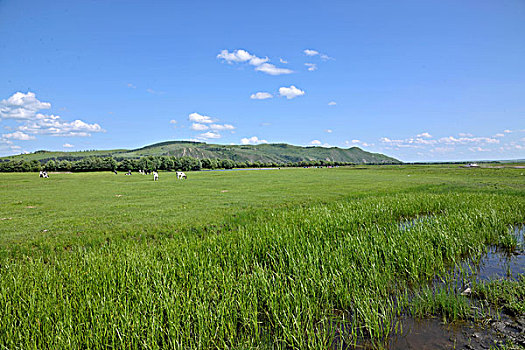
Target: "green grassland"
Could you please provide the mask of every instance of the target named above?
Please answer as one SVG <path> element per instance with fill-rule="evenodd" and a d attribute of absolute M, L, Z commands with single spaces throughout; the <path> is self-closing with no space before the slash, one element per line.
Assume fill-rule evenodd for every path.
<path fill-rule="evenodd" d="M 361 336 L 381 340 L 392 331 L 391 325 L 402 311 L 400 300 L 410 291 L 429 282 L 465 258 L 482 255 L 488 245 L 509 244 L 509 227 L 525 222 L 525 177 L 522 169 L 463 169 L 456 166 L 401 166 L 397 165 L 322 169 L 279 169 L 246 171 L 190 172 L 186 181 L 176 181 L 174 173 L 160 172 L 160 182 L 143 175 L 124 176 L 107 173 L 51 174 L 47 180 L 30 173 L 0 174 L 0 348 L 237 348 L 330 348 L 336 338 L 352 344 Z M 418 217 L 427 218 L 407 227 L 399 223 Z"/>
<path fill-rule="evenodd" d="M 285 163 L 316 160 L 346 162 L 359 164 L 364 163 L 401 163 L 397 160 L 379 153 L 367 152 L 357 147 L 346 149 L 335 147 L 305 147 L 283 144 L 239 145 L 228 145 L 208 144 L 201 142 L 177 141 L 167 141 L 146 146 L 138 149 L 128 150 L 123 149 L 74 152 L 39 151 L 34 153 L 5 157 L 4 160 L 38 160 L 44 162 L 51 159 L 68 160 L 94 156 L 106 157 L 111 156 L 118 159 L 137 158 L 148 156 L 169 156 L 182 157 L 187 156 L 199 159 L 229 159 L 237 162 L 241 162 Z"/>

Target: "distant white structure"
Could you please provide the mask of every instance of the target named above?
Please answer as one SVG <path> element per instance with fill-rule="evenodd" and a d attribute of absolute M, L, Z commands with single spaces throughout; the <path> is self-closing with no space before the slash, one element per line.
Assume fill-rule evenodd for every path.
<path fill-rule="evenodd" d="M 463 166 L 463 167 L 468 168 L 479 168 L 479 165 L 476 163 L 470 163 L 468 164 Z"/>
<path fill-rule="evenodd" d="M 187 175 L 183 172 L 181 172 L 177 171 L 176 173 L 177 179 L 183 179 L 181 178 L 187 179 Z"/>

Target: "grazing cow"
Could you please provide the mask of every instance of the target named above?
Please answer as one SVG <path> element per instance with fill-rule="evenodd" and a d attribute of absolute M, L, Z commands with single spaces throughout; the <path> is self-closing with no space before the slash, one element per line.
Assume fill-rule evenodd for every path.
<path fill-rule="evenodd" d="M 183 179 L 181 178 L 187 179 L 187 175 L 183 172 L 181 172 L 177 171 L 176 173 L 177 179 Z"/>
<path fill-rule="evenodd" d="M 129 171 L 124 175 L 132 175 L 131 170 L 127 170 Z"/>
<path fill-rule="evenodd" d="M 42 178 L 43 176 L 43 171 L 40 171 L 39 173 L 39 177 Z"/>
<path fill-rule="evenodd" d="M 155 171 L 153 171 L 153 177 L 154 181 L 157 181 L 159 177 L 157 172 Z"/>

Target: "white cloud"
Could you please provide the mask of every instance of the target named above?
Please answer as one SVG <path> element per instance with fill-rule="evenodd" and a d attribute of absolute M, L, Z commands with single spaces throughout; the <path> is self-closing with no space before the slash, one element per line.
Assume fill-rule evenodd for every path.
<path fill-rule="evenodd" d="M 441 143 L 450 144 L 459 144 L 478 143 L 485 144 L 485 143 L 492 144 L 501 142 L 498 139 L 486 137 L 464 137 L 456 138 L 452 136 L 448 136 L 450 137 L 444 137 L 439 139 L 440 144 Z"/>
<path fill-rule="evenodd" d="M 225 130 L 234 130 L 235 128 L 233 125 L 229 124 L 211 124 L 210 127 L 213 130 L 220 130 L 218 131 Z"/>
<path fill-rule="evenodd" d="M 217 121 L 208 116 L 201 115 L 197 113 L 191 113 L 188 118 L 191 121 L 199 123 L 212 123 Z"/>
<path fill-rule="evenodd" d="M 241 49 L 238 50 L 234 50 L 231 54 L 228 50 L 222 50 L 217 56 L 218 59 L 221 59 L 230 64 L 237 63 L 247 63 L 255 67 L 255 71 L 260 71 L 272 75 L 290 74 L 294 72 L 290 69 L 280 68 L 270 63 L 266 63 L 270 60 L 268 57 L 261 58 L 251 54 L 248 51 Z"/>
<path fill-rule="evenodd" d="M 308 71 L 313 71 L 317 70 L 317 65 L 313 63 L 305 63 L 305 67 L 306 66 L 308 67 Z"/>
<path fill-rule="evenodd" d="M 322 143 L 321 141 L 317 140 L 313 140 L 309 143 L 312 145 L 321 145 Z"/>
<path fill-rule="evenodd" d="M 9 98 L 0 102 L 0 118 L 9 119 L 13 119 L 21 123 L 17 128 L 18 132 L 8 134 L 10 138 L 22 140 L 34 139 L 33 135 L 38 134 L 56 136 L 90 136 L 92 132 L 105 132 L 98 123 L 90 124 L 80 120 L 76 120 L 72 122 L 68 122 L 61 120 L 60 116 L 52 115 L 45 115 L 37 112 L 42 109 L 47 109 L 51 108 L 51 104 L 47 102 L 42 102 L 37 99 L 34 93 L 30 92 L 26 94 L 18 92 Z"/>
<path fill-rule="evenodd" d="M 287 64 L 288 64 L 288 61 L 284 60 L 283 58 L 279 58 L 280 63 Z"/>
<path fill-rule="evenodd" d="M 253 99 L 259 100 L 268 99 L 273 97 L 273 95 L 267 92 L 258 92 L 256 93 L 251 95 L 250 98 Z"/>
<path fill-rule="evenodd" d="M 512 131 L 508 129 L 507 129 L 502 132 L 506 133 L 512 133 Z"/>
<path fill-rule="evenodd" d="M 105 132 L 98 123 L 90 124 L 80 120 L 75 120 L 72 122 L 63 122 L 59 116 L 49 115 L 37 114 L 34 119 L 17 128 L 21 131 L 30 134 L 40 134 L 60 137 L 65 136 L 77 136 L 82 137 L 91 136 L 91 132 Z"/>
<path fill-rule="evenodd" d="M 486 152 L 490 150 L 486 149 L 485 149 L 478 146 L 479 147 L 469 147 L 469 150 L 473 152 Z"/>
<path fill-rule="evenodd" d="M 493 136 L 495 137 L 502 137 L 506 136 L 502 133 L 498 133 Z"/>
<path fill-rule="evenodd" d="M 275 65 L 269 63 L 265 63 L 255 68 L 256 71 L 259 71 L 272 75 L 290 74 L 294 72 L 293 71 L 289 69 L 276 67 Z"/>
<path fill-rule="evenodd" d="M 63 144 L 63 147 L 66 148 L 73 148 L 74 146 L 74 145 L 67 143 Z"/>
<path fill-rule="evenodd" d="M 330 106 L 335 106 L 337 103 L 335 101 L 331 101 L 327 104 Z"/>
<path fill-rule="evenodd" d="M 433 137 L 427 132 L 424 132 L 424 133 L 419 134 L 415 137 L 422 138 L 420 137 L 429 138 Z"/>
<path fill-rule="evenodd" d="M 319 54 L 319 52 L 315 50 L 309 49 L 305 49 L 303 52 L 308 56 L 314 56 Z"/>
<path fill-rule="evenodd" d="M 251 54 L 245 50 L 241 49 L 239 50 L 235 50 L 231 53 L 227 50 L 222 50 L 220 54 L 217 55 L 217 58 L 222 59 L 228 63 L 234 63 L 247 62 L 251 64 L 256 66 L 268 61 L 269 60 L 267 57 L 261 58 Z"/>
<path fill-rule="evenodd" d="M 235 133 L 235 126 L 228 124 L 217 124 L 218 119 L 215 119 L 208 116 L 201 115 L 197 113 L 191 113 L 188 118 L 189 120 L 193 122 L 190 129 L 196 131 L 200 131 L 211 130 L 200 134 L 195 138 L 199 140 L 213 139 L 217 139 L 223 137 L 217 131 L 231 131 L 231 133 Z"/>
<path fill-rule="evenodd" d="M 297 88 L 293 85 L 289 86 L 291 87 L 280 87 L 279 89 L 279 93 L 280 95 L 285 97 L 288 99 L 292 99 L 296 97 L 301 96 L 305 94 L 305 91 L 301 90 Z"/>
<path fill-rule="evenodd" d="M 24 133 L 20 131 L 18 131 L 11 133 L 2 135 L 2 138 L 16 140 L 31 140 L 35 139 L 35 137 Z"/>
<path fill-rule="evenodd" d="M 0 101 L 0 119 L 30 120 L 33 119 L 36 114 L 39 110 L 51 108 L 51 104 L 47 102 L 42 102 L 37 99 L 34 93 L 30 92 L 26 94 L 21 92 L 17 92 L 7 99 Z"/>
<path fill-rule="evenodd" d="M 469 133 L 459 133 L 458 135 L 461 137 L 473 137 L 473 134 Z"/>
<path fill-rule="evenodd" d="M 319 55 L 322 60 L 324 61 L 329 60 L 333 60 L 333 58 L 316 50 L 310 49 L 306 49 L 303 51 L 307 56 L 311 56 L 310 57 Z"/>
<path fill-rule="evenodd" d="M 325 132 L 330 133 L 332 133 L 334 131 L 330 129 L 326 129 Z"/>
<path fill-rule="evenodd" d="M 249 138 L 242 138 L 241 140 L 241 144 L 245 145 L 249 145 L 249 144 L 253 145 L 263 143 L 269 143 L 265 140 L 263 139 L 259 139 L 257 136 L 253 136 Z"/>
<path fill-rule="evenodd" d="M 170 124 L 177 124 L 177 121 L 172 119 L 172 120 L 169 121 Z"/>
<path fill-rule="evenodd" d="M 200 134 L 197 138 L 200 139 L 216 139 L 221 138 L 221 135 L 219 133 L 211 131 L 208 132 Z"/>
<path fill-rule="evenodd" d="M 208 130 L 209 128 L 208 126 L 203 124 L 197 123 L 193 123 L 191 127 L 191 129 L 197 131 L 201 131 Z"/>

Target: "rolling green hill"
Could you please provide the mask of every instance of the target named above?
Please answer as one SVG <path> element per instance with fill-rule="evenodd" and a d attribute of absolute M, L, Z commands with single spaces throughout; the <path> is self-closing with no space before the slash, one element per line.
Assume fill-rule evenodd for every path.
<path fill-rule="evenodd" d="M 378 153 L 367 152 L 357 147 L 346 149 L 335 147 L 328 148 L 324 147 L 305 147 L 283 144 L 237 145 L 229 145 L 207 144 L 202 142 L 180 141 L 167 141 L 131 150 L 120 149 L 112 150 L 90 151 L 73 152 L 37 151 L 33 153 L 0 158 L 0 160 L 37 160 L 44 162 L 51 159 L 62 160 L 79 160 L 86 157 L 95 156 L 111 156 L 117 159 L 138 158 L 145 156 L 171 156 L 180 157 L 187 156 L 200 159 L 208 158 L 213 159 L 230 159 L 234 161 L 266 162 L 284 163 L 315 160 L 321 160 L 345 162 L 350 162 L 358 164 L 383 163 L 402 163 L 398 160 Z"/>

